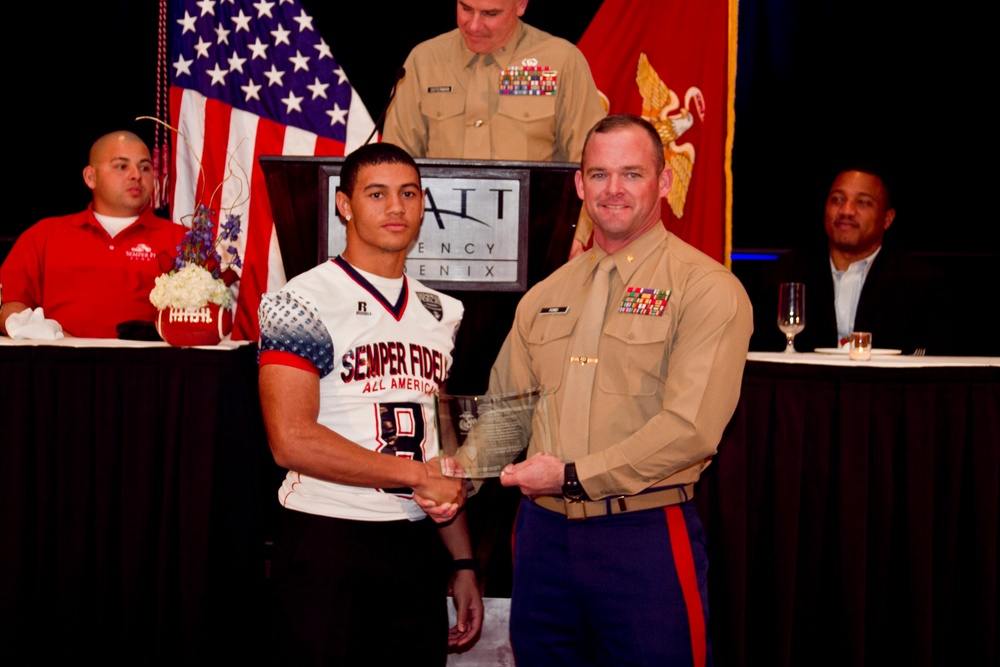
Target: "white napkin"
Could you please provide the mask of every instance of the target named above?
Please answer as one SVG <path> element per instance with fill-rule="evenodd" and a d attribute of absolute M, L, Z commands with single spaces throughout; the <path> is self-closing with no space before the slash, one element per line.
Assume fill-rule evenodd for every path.
<path fill-rule="evenodd" d="M 55 319 L 45 319 L 43 308 L 39 307 L 33 310 L 29 309 L 10 315 L 7 319 L 5 325 L 8 336 L 13 339 L 28 339 L 55 340 L 64 338 L 63 328 Z"/>

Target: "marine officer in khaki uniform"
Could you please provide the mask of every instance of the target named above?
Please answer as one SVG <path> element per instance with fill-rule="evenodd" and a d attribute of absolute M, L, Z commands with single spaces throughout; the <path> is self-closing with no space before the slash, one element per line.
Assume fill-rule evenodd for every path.
<path fill-rule="evenodd" d="M 606 113 L 584 55 L 571 43 L 530 26 L 520 20 L 529 0 L 458 0 L 456 29 L 416 45 L 405 62 L 405 72 L 386 117 L 383 139 L 401 146 L 415 157 L 537 161 L 579 161 L 586 132 Z"/>
<path fill-rule="evenodd" d="M 518 666 L 579 665 L 712 665 L 708 632 L 706 543 L 693 498 L 695 484 L 714 457 L 724 429 L 736 408 L 752 325 L 751 303 L 739 280 L 723 266 L 667 231 L 660 220 L 661 199 L 669 193 L 673 174 L 664 162 L 662 142 L 653 126 L 636 116 L 618 115 L 602 119 L 587 139 L 575 186 L 595 224 L 595 247 L 556 270 L 521 298 L 511 331 L 491 371 L 489 394 L 504 394 L 542 385 L 548 391 L 548 429 L 536 422 L 526 460 L 503 469 L 502 485 L 519 487 L 524 495 L 515 523 L 510 635 Z"/>

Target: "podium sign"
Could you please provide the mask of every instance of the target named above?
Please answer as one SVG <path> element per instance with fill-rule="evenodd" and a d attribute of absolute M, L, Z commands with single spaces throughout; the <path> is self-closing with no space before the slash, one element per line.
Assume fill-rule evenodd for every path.
<path fill-rule="evenodd" d="M 525 291 L 528 286 L 528 203 L 530 191 L 530 174 L 527 168 L 485 168 L 468 164 L 440 166 L 420 164 L 425 200 L 425 214 L 420 236 L 407 254 L 406 273 L 435 289 L 460 290 Z M 321 209 L 320 241 L 321 261 L 334 257 L 347 245 L 345 228 L 336 211 L 335 194 L 340 178 L 340 163 L 322 166 L 326 179 L 320 186 L 324 203 Z"/>

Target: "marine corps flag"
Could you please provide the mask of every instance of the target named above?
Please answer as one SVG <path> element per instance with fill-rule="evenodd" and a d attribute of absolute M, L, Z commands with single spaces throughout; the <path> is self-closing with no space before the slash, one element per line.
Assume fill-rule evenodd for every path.
<path fill-rule="evenodd" d="M 228 213 L 241 214 L 245 230 L 238 246 L 243 262 L 232 339 L 256 340 L 259 336 L 257 313 L 261 293 L 281 287 L 285 280 L 259 155 L 343 155 L 363 144 L 374 123 L 312 19 L 297 0 L 266 1 L 236 0 L 221 2 L 170 0 L 170 20 L 163 27 L 170 37 L 170 122 L 184 137 L 173 137 L 174 168 L 170 201 L 173 220 L 184 223 L 202 202 L 217 212 L 217 222 Z"/>
<path fill-rule="evenodd" d="M 655 3 L 642 0 L 604 0 L 578 44 L 588 60 L 598 88 L 605 97 L 609 114 L 622 113 L 640 114 L 656 126 L 665 145 L 665 156 L 675 175 L 670 197 L 663 205 L 663 219 L 666 227 L 713 258 L 727 265 L 731 241 L 731 162 L 738 0 L 661 0 Z"/>

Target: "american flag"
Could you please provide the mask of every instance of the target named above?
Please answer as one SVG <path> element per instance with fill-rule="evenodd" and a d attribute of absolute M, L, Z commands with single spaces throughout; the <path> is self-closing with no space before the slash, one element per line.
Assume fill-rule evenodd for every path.
<path fill-rule="evenodd" d="M 187 223 L 200 202 L 219 212 L 218 221 L 228 213 L 241 214 L 244 231 L 237 245 L 243 264 L 232 338 L 255 341 L 259 335 L 257 309 L 262 292 L 279 288 L 285 281 L 263 174 L 257 159 L 260 155 L 343 155 L 364 143 L 375 124 L 312 19 L 297 0 L 172 0 L 170 15 L 170 120 L 183 136 L 173 140 L 171 211 L 173 220 Z"/>

